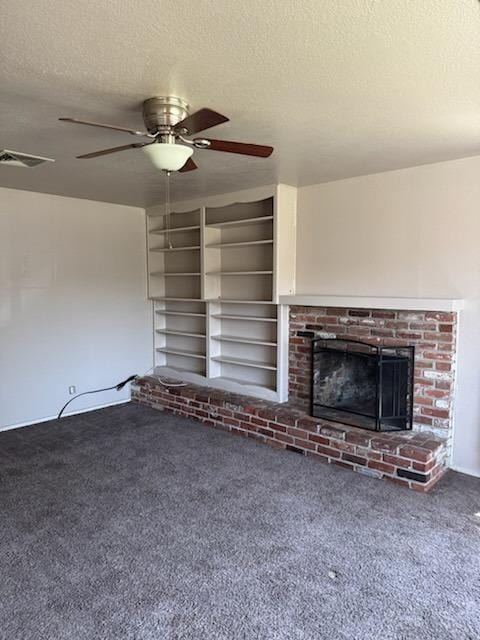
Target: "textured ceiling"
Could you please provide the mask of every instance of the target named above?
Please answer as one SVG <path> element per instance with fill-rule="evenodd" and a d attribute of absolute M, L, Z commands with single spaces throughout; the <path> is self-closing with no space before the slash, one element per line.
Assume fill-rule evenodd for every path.
<path fill-rule="evenodd" d="M 281 181 L 298 186 L 391 169 L 480 154 L 480 4 L 475 0 L 178 0 L 2 0 L 0 41 L 0 147 L 54 157 L 58 162 L 28 170 L 0 166 L 0 185 L 143 206 L 162 200 L 162 179 L 138 150 L 91 160 L 75 160 L 74 155 L 134 141 L 127 135 L 57 122 L 59 116 L 81 117 L 139 128 L 141 124 L 140 108 L 143 98 L 170 93 L 188 99 L 192 111 L 205 105 L 226 114 L 232 121 L 208 132 L 213 137 L 274 145 L 274 155 L 267 160 L 196 150 L 199 171 L 173 177 L 174 198 L 185 198 Z"/>

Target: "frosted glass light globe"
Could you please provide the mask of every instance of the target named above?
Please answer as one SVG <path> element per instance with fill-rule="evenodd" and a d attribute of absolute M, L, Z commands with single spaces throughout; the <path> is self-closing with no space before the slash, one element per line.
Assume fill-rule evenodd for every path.
<path fill-rule="evenodd" d="M 177 171 L 182 168 L 193 153 L 193 148 L 181 144 L 161 143 L 154 143 L 145 146 L 142 148 L 155 167 L 162 170 L 171 171 Z"/>

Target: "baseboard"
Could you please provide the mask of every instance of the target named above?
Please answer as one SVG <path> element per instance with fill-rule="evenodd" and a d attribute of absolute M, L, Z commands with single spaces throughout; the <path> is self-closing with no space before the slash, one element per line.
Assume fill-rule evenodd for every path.
<path fill-rule="evenodd" d="M 104 404 L 97 405 L 90 407 L 74 411 L 64 413 L 63 416 L 70 416 L 85 413 L 96 410 L 126 403 L 129 403 L 132 399 L 128 398 L 117 401 Z M 19 423 L 11 425 L 0 427 L 0 432 L 6 431 L 18 428 L 21 428 L 57 419 L 57 414 L 52 416 L 41 418 L 26 422 Z"/>
<path fill-rule="evenodd" d="M 475 477 L 480 478 L 480 471 L 477 471 L 462 467 L 456 466 L 450 466 L 450 469 L 457 472 Z"/>

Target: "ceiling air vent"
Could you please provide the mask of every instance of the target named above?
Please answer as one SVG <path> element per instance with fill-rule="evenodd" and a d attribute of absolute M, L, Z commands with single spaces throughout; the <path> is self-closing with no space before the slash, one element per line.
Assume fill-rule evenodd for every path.
<path fill-rule="evenodd" d="M 32 155 L 18 152 L 6 149 L 0 151 L 0 165 L 12 166 L 28 168 L 36 166 L 45 162 L 55 162 L 55 160 L 50 158 Z"/>

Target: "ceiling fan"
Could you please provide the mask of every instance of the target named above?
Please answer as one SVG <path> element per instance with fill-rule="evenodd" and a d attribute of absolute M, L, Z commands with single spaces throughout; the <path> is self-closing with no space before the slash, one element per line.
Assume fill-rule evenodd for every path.
<path fill-rule="evenodd" d="M 260 145 L 205 138 L 197 138 L 189 139 L 184 136 L 190 136 L 228 121 L 228 118 L 210 109 L 204 108 L 191 114 L 188 113 L 188 105 L 183 99 L 172 96 L 156 97 L 145 100 L 143 104 L 143 118 L 146 131 L 139 131 L 124 127 L 64 117 L 58 119 L 67 122 L 99 127 L 124 132 L 136 136 L 150 138 L 150 141 L 129 144 L 77 156 L 82 160 L 130 149 L 142 148 L 157 168 L 167 171 L 176 171 L 185 172 L 199 168 L 191 157 L 195 149 L 206 149 L 259 157 L 269 157 L 273 151 L 272 147 Z"/>

